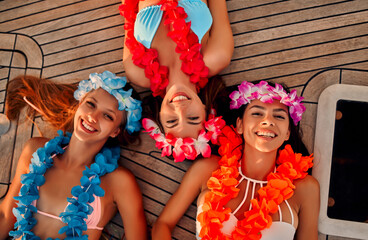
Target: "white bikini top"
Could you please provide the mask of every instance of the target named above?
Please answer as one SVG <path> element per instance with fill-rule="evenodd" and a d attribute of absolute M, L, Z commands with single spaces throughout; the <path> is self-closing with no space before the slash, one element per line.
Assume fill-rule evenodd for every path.
<path fill-rule="evenodd" d="M 296 230 L 294 226 L 294 216 L 291 208 L 287 200 L 283 202 L 285 202 L 291 216 L 291 223 L 283 222 L 282 217 L 282 212 L 280 206 L 278 206 L 278 212 L 280 217 L 279 221 L 273 221 L 271 227 L 261 231 L 262 235 L 262 240 L 294 240 L 294 235 Z M 223 223 L 223 227 L 221 231 L 226 237 L 231 237 L 231 233 L 235 230 L 238 220 L 235 215 L 240 209 L 243 205 L 247 199 L 248 194 L 250 186 L 250 183 L 253 183 L 251 199 L 253 199 L 255 195 L 255 189 L 257 184 L 259 184 L 261 188 L 268 183 L 267 181 L 263 181 L 252 179 L 244 175 L 241 170 L 241 167 L 239 167 L 239 173 L 241 177 L 237 186 L 244 180 L 247 180 L 247 184 L 242 202 L 239 205 L 233 212 L 229 214 L 229 219 Z M 201 229 L 200 221 L 196 221 L 196 238 L 200 239 L 198 235 Z M 197 216 L 203 211 L 202 206 L 204 205 L 199 205 L 197 209 Z M 252 208 L 250 204 L 249 209 Z"/>

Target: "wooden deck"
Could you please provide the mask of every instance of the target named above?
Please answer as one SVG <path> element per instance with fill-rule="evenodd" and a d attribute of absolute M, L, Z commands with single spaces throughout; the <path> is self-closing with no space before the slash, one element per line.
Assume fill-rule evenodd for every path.
<path fill-rule="evenodd" d="M 305 97 L 307 111 L 302 122 L 305 141 L 310 151 L 313 151 L 315 123 L 319 95 L 329 85 L 341 83 L 363 85 L 368 85 L 368 0 L 362 0 L 246 0 L 233 0 L 227 2 L 230 19 L 235 41 L 235 49 L 231 64 L 222 73 L 227 85 L 237 84 L 244 80 L 250 81 L 263 79 L 286 83 Z M 15 76 L 22 74 L 29 74 L 46 78 L 51 78 L 59 82 L 73 82 L 87 78 L 89 73 L 107 70 L 124 76 L 122 61 L 124 35 L 123 30 L 123 20 L 118 11 L 120 0 L 58 0 L 6 0 L 0 2 L 0 113 L 4 113 L 4 104 L 6 92 L 6 83 Z M 142 133 L 142 145 L 122 149 L 121 162 L 135 174 L 143 192 L 146 215 L 150 225 L 154 222 L 168 200 L 179 184 L 191 162 L 177 163 L 162 157 L 154 147 L 154 142 L 146 134 Z M 10 130 L 0 137 L 0 198 L 4 196 L 12 179 L 20 152 L 26 140 L 39 134 L 34 125 L 24 120 L 22 114 L 18 122 L 12 122 Z M 194 239 L 196 206 L 194 202 L 174 231 L 173 239 Z M 104 230 L 106 237 L 119 238 L 123 236 L 122 223 L 118 216 Z M 35 118 L 46 136 L 52 137 L 55 132 L 50 132 L 40 118 Z M 342 238 L 320 234 L 319 239 L 337 240 Z M 147 89 L 137 89 L 143 94 Z"/>

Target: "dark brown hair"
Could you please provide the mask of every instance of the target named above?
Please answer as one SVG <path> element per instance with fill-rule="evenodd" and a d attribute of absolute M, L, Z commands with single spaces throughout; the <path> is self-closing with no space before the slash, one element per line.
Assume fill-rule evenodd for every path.
<path fill-rule="evenodd" d="M 302 140 L 301 135 L 302 137 L 302 132 L 300 128 L 300 125 L 295 126 L 289 114 L 288 115 L 289 123 L 290 135 L 289 139 L 283 143 L 283 145 L 279 148 L 282 149 L 286 146 L 284 145 L 290 144 L 295 152 L 301 153 L 303 155 L 309 155 L 309 153 L 305 145 Z M 228 115 L 224 116 L 227 123 L 230 125 L 236 126 L 236 119 L 238 118 L 242 119 L 245 111 L 248 104 L 247 105 L 243 105 L 238 109 L 236 109 L 231 111 L 232 113 Z M 230 93 L 236 90 L 237 90 L 237 85 L 227 88 Z M 290 93 L 289 89 L 284 83 L 280 84 L 284 88 L 286 92 Z M 274 87 L 276 85 L 272 82 L 268 82 L 268 84 Z M 255 84 L 259 83 L 259 81 L 255 81 L 257 82 L 252 82 Z"/>
<path fill-rule="evenodd" d="M 37 114 L 41 114 L 43 119 L 52 125 L 56 130 L 59 129 L 65 132 L 72 132 L 74 115 L 78 107 L 79 103 L 73 96 L 74 92 L 77 88 L 78 82 L 70 84 L 62 84 L 46 79 L 25 75 L 27 76 L 19 76 L 10 81 L 7 86 L 6 104 L 5 111 L 7 117 L 11 120 L 17 119 L 21 110 L 26 107 L 26 116 L 32 121 Z M 110 138 L 107 143 L 109 145 L 115 145 L 120 143 L 124 145 L 132 143 L 139 137 L 137 133 L 130 135 L 125 129 L 125 123 L 120 126 L 120 132 L 117 138 L 114 139 Z M 39 113 L 24 101 L 24 97 L 42 112 Z M 134 90 L 131 97 L 139 99 L 138 95 Z M 128 83 L 124 88 L 132 88 Z"/>
<path fill-rule="evenodd" d="M 225 85 L 220 75 L 215 76 L 210 78 L 207 84 L 198 94 L 199 97 L 204 105 L 205 105 L 206 119 L 210 113 L 212 108 L 216 110 L 217 116 L 222 116 L 229 111 L 229 102 L 228 93 L 226 89 Z M 162 101 L 163 99 L 160 97 L 154 97 L 150 95 L 143 98 L 143 109 L 144 117 L 149 118 L 153 120 L 157 123 L 160 128 L 163 133 L 164 131 L 160 119 L 159 115 L 161 107 Z"/>

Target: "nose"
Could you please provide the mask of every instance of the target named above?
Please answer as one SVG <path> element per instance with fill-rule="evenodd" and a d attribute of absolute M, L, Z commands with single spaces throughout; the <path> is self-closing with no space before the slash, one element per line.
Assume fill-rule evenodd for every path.
<path fill-rule="evenodd" d="M 96 118 L 94 114 L 93 113 L 89 113 L 87 116 L 87 121 L 91 123 L 96 123 Z"/>
<path fill-rule="evenodd" d="M 189 103 L 188 101 L 180 101 L 182 102 L 177 102 L 173 103 L 174 111 L 178 113 L 179 114 L 181 114 L 185 113 L 185 112 L 188 108 L 190 104 Z"/>
<path fill-rule="evenodd" d="M 271 114 L 266 114 L 262 120 L 261 125 L 266 126 L 274 126 L 274 122 Z"/>

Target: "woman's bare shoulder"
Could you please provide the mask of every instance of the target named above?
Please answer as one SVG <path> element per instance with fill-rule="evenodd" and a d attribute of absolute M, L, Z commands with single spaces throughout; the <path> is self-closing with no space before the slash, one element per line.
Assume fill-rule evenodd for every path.
<path fill-rule="evenodd" d="M 115 187 L 120 188 L 124 188 L 124 186 L 130 185 L 136 182 L 134 174 L 129 170 L 123 167 L 119 166 L 116 170 L 106 175 L 106 180 L 108 184 L 109 185 L 114 188 Z"/>
<path fill-rule="evenodd" d="M 218 162 L 220 159 L 220 157 L 215 155 L 212 155 L 208 158 L 201 158 L 197 160 L 192 164 L 191 168 L 205 172 L 207 171 L 212 173 L 215 170 L 220 167 L 219 166 Z"/>
<path fill-rule="evenodd" d="M 319 182 L 313 176 L 307 175 L 305 178 L 297 180 L 294 184 L 296 188 L 294 193 L 297 198 L 300 202 L 307 201 L 311 199 L 319 196 L 320 192 Z"/>

